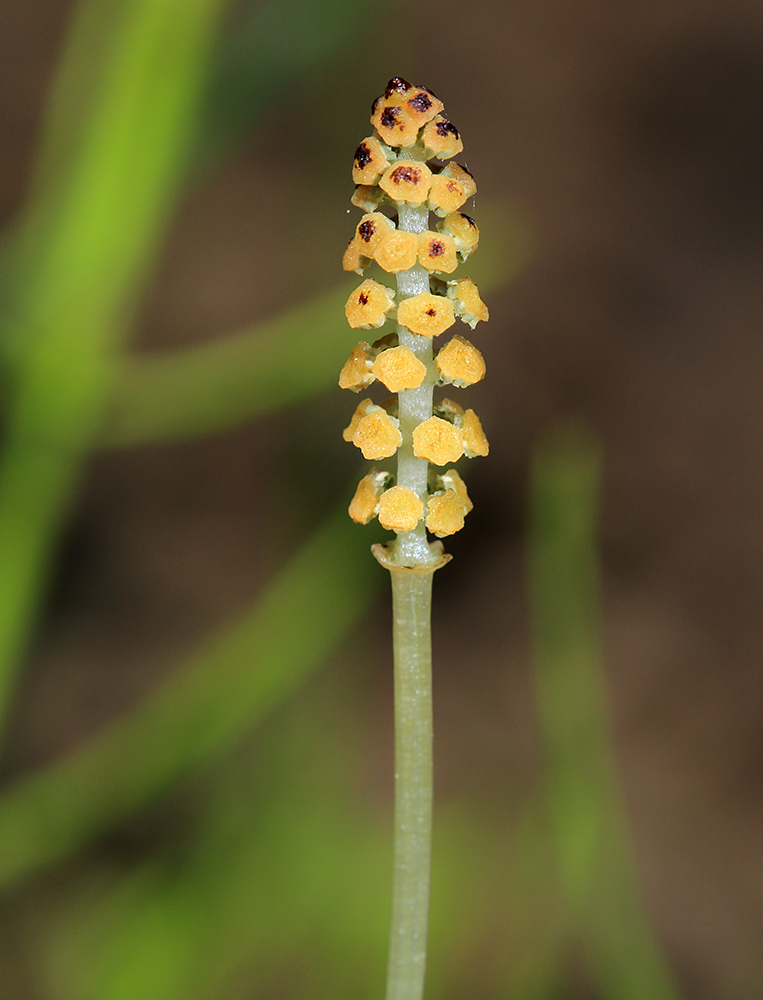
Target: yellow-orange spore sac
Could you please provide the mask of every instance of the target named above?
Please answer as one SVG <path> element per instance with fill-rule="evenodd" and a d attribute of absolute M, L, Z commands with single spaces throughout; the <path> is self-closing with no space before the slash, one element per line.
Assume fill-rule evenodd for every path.
<path fill-rule="evenodd" d="M 464 503 L 466 512 L 473 510 L 473 505 L 469 497 L 465 483 L 459 474 L 455 469 L 449 469 L 438 476 L 438 483 L 442 485 L 445 490 L 453 490 L 460 496 Z"/>
<path fill-rule="evenodd" d="M 399 203 L 422 204 L 427 200 L 432 179 L 432 172 L 424 163 L 413 160 L 399 160 L 387 168 L 379 182 L 379 187 L 392 200 Z"/>
<path fill-rule="evenodd" d="M 366 267 L 371 263 L 371 259 L 364 254 L 361 247 L 358 243 L 357 239 L 353 237 L 350 241 L 342 257 L 342 266 L 345 271 L 353 271 L 362 275 Z"/>
<path fill-rule="evenodd" d="M 351 327 L 364 329 L 377 328 L 383 325 L 387 316 L 394 308 L 394 291 L 372 279 L 367 279 L 352 292 L 347 301 L 345 309 L 347 319 Z"/>
<path fill-rule="evenodd" d="M 442 233 L 450 235 L 455 241 L 457 253 L 462 261 L 466 260 L 470 254 L 477 248 L 479 241 L 479 230 L 475 222 L 468 215 L 458 212 L 453 212 L 445 217 L 442 222 L 438 224 L 438 228 Z"/>
<path fill-rule="evenodd" d="M 365 342 L 360 342 L 353 349 L 348 360 L 342 368 L 339 379 L 339 386 L 357 393 L 367 387 L 376 379 L 372 371 L 373 357 L 370 345 Z"/>
<path fill-rule="evenodd" d="M 391 392 L 395 393 L 405 390 L 417 388 L 421 385 L 426 375 L 426 366 L 418 359 L 410 348 L 406 346 L 399 346 L 382 351 L 377 357 L 373 364 L 372 373 Z"/>
<path fill-rule="evenodd" d="M 360 481 L 348 509 L 349 516 L 357 523 L 368 524 L 378 512 L 379 499 L 386 483 L 390 479 L 389 474 L 374 469 Z"/>
<path fill-rule="evenodd" d="M 436 416 L 432 416 L 418 425 L 413 431 L 413 450 L 416 457 L 425 459 L 436 465 L 443 465 L 457 461 L 464 453 L 462 436 L 459 430 L 446 420 Z"/>
<path fill-rule="evenodd" d="M 430 209 L 439 216 L 444 217 L 458 210 L 468 199 L 462 184 L 458 181 L 442 174 L 437 174 L 432 177 L 428 194 L 428 204 Z"/>
<path fill-rule="evenodd" d="M 374 256 L 375 261 L 388 273 L 394 273 L 411 268 L 416 262 L 417 258 L 418 242 L 416 234 L 402 230 L 394 229 L 385 234 L 377 244 Z"/>
<path fill-rule="evenodd" d="M 379 521 L 385 529 L 401 533 L 412 531 L 421 519 L 424 509 L 422 501 L 412 489 L 399 485 L 386 490 L 381 496 L 379 502 L 378 517 Z"/>
<path fill-rule="evenodd" d="M 345 251 L 342 257 L 342 266 L 345 271 L 351 272 L 355 272 L 362 275 L 366 267 L 371 263 L 370 259 L 364 256 L 354 237 L 349 242 Z"/>
<path fill-rule="evenodd" d="M 345 270 L 354 271 L 362 274 L 373 258 L 376 248 L 384 237 L 394 231 L 394 223 L 381 212 L 365 213 L 357 225 L 354 237 L 350 242 L 343 257 L 342 263 Z"/>
<path fill-rule="evenodd" d="M 473 175 L 464 167 L 454 162 L 450 162 L 444 167 L 440 173 L 440 177 L 446 177 L 458 181 L 462 186 L 465 192 L 467 199 L 472 197 L 476 194 L 477 188 Z"/>
<path fill-rule="evenodd" d="M 375 135 L 363 140 L 355 151 L 352 175 L 353 182 L 357 185 L 375 185 L 383 173 L 387 168 L 393 157 L 392 151 L 381 142 Z"/>
<path fill-rule="evenodd" d="M 416 142 L 418 131 L 420 126 L 407 107 L 403 96 L 395 94 L 389 98 L 381 98 L 376 103 L 370 120 L 382 140 L 390 147 L 410 147 Z"/>
<path fill-rule="evenodd" d="M 398 421 L 387 414 L 385 410 L 368 400 L 363 400 L 357 408 L 350 423 L 343 433 L 344 439 L 351 442 L 360 449 L 365 459 L 378 460 L 392 456 L 403 440 L 399 430 Z"/>
<path fill-rule="evenodd" d="M 480 297 L 478 287 L 472 279 L 465 276 L 458 279 L 448 282 L 448 297 L 453 301 L 455 313 L 467 324 L 473 329 L 479 321 L 487 321 L 489 317 L 489 312 L 485 304 Z"/>
<path fill-rule="evenodd" d="M 415 87 L 405 97 L 405 109 L 416 126 L 417 130 L 431 121 L 443 111 L 445 105 L 430 91 L 424 87 Z"/>
<path fill-rule="evenodd" d="M 487 456 L 489 452 L 489 445 L 480 421 L 472 409 L 468 409 L 464 412 L 461 429 L 465 454 L 469 458 L 480 456 Z"/>
<path fill-rule="evenodd" d="M 453 534 L 463 528 L 465 515 L 468 511 L 463 499 L 455 490 L 449 489 L 444 493 L 430 497 L 427 505 L 428 515 L 426 521 L 426 528 L 436 536 L 442 538 Z"/>
<path fill-rule="evenodd" d="M 464 387 L 478 382 L 484 378 L 486 370 L 484 359 L 480 351 L 465 338 L 455 335 L 438 353 L 435 359 L 435 364 L 444 383 Z"/>
<path fill-rule="evenodd" d="M 450 327 L 456 321 L 452 301 L 446 297 L 424 292 L 403 300 L 398 307 L 398 322 L 412 332 L 427 337 L 431 338 L 440 334 Z"/>
<path fill-rule="evenodd" d="M 376 248 L 383 239 L 395 229 L 393 222 L 381 212 L 365 213 L 356 227 L 354 239 L 366 257 L 373 258 Z"/>
<path fill-rule="evenodd" d="M 373 410 L 375 404 L 369 399 L 364 399 L 357 406 L 352 416 L 350 423 L 343 431 L 343 439 L 348 442 L 352 441 L 355 432 L 361 419 Z"/>
<path fill-rule="evenodd" d="M 464 410 L 462 406 L 449 398 L 443 398 L 434 406 L 439 415 L 453 423 L 458 427 L 461 426 Z"/>
<path fill-rule="evenodd" d="M 447 160 L 463 151 L 463 144 L 458 131 L 444 115 L 439 114 L 426 125 L 421 134 L 421 139 L 425 149 L 426 158 L 436 157 L 441 160 Z"/>
<path fill-rule="evenodd" d="M 458 265 L 455 240 L 450 236 L 426 230 L 418 235 L 418 260 L 429 272 L 437 272 L 452 273 Z"/>
<path fill-rule="evenodd" d="M 385 195 L 378 186 L 358 185 L 355 190 L 351 199 L 351 204 L 367 213 L 373 213 L 385 199 Z"/>

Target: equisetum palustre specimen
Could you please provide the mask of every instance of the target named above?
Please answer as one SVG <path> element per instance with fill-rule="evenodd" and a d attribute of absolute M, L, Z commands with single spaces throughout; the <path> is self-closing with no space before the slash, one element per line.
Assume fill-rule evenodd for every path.
<path fill-rule="evenodd" d="M 362 274 L 372 262 L 396 279 L 396 289 L 372 278 L 365 279 L 347 299 L 346 316 L 353 329 L 375 330 L 394 317 L 397 329 L 372 343 L 361 341 L 353 349 L 340 374 L 339 385 L 359 394 L 377 381 L 394 396 L 378 403 L 363 398 L 343 435 L 374 462 L 398 456 L 396 474 L 376 466 L 362 478 L 349 506 L 350 518 L 365 525 L 375 517 L 397 536 L 389 545 L 373 545 L 374 556 L 392 573 L 395 698 L 395 825 L 391 931 L 386 1000 L 420 1000 L 423 994 L 428 916 L 432 798 L 431 604 L 432 572 L 447 561 L 440 541 L 428 542 L 427 530 L 439 539 L 459 531 L 472 505 L 462 478 L 452 465 L 464 456 L 488 455 L 488 443 L 476 414 L 448 398 L 434 399 L 435 386 L 469 387 L 485 376 L 482 353 L 467 339 L 457 334 L 435 352 L 432 343 L 460 319 L 472 328 L 489 313 L 470 277 L 449 277 L 477 246 L 480 234 L 474 221 L 460 210 L 477 190 L 471 173 L 452 159 L 464 149 L 459 133 L 444 114 L 444 104 L 429 90 L 395 77 L 372 106 L 373 135 L 363 140 L 354 154 L 352 203 L 364 213 L 343 256 L 343 269 Z M 381 210 L 390 205 L 396 218 Z"/>

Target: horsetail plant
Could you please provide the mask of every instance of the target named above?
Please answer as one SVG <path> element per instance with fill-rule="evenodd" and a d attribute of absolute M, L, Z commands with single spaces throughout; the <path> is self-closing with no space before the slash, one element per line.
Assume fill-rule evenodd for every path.
<path fill-rule="evenodd" d="M 439 539 L 459 531 L 472 507 L 465 484 L 451 463 L 488 453 L 488 443 L 476 414 L 445 397 L 434 403 L 435 386 L 469 386 L 485 377 L 483 355 L 466 338 L 456 335 L 434 354 L 433 341 L 460 319 L 472 328 L 489 313 L 470 277 L 448 278 L 479 244 L 478 226 L 460 210 L 477 189 L 470 172 L 452 160 L 464 149 L 459 133 L 445 115 L 442 103 L 431 91 L 395 77 L 372 106 L 373 136 L 362 140 L 354 155 L 353 179 L 357 187 L 351 202 L 364 212 L 343 257 L 343 269 L 362 274 L 373 260 L 385 273 L 396 275 L 396 289 L 367 278 L 350 294 L 345 313 L 353 329 L 376 329 L 395 317 L 398 329 L 371 344 L 362 340 L 353 350 L 340 375 L 339 385 L 358 393 L 377 381 L 396 396 L 377 404 L 367 397 L 359 403 L 344 434 L 372 462 L 397 457 L 396 475 L 375 466 L 361 481 L 349 506 L 350 518 L 365 525 L 375 517 L 397 536 L 390 544 L 372 546 L 375 557 L 391 573 L 393 598 L 395 737 L 394 869 L 386 1000 L 421 1000 L 424 984 L 429 897 L 432 796 L 431 593 L 433 572 L 449 560 L 440 541 L 428 542 L 427 530 Z M 391 204 L 397 220 L 379 210 Z M 430 212 L 438 218 L 435 229 L 430 229 Z"/>

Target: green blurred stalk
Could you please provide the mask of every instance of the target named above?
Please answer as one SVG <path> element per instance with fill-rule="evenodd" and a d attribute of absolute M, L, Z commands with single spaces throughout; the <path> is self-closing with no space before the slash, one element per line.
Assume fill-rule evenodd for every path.
<path fill-rule="evenodd" d="M 347 295 L 346 289 L 337 288 L 314 299 L 291 308 L 253 328 L 187 348 L 124 358 L 115 372 L 111 415 L 100 445 L 110 448 L 188 440 L 218 433 L 242 425 L 272 411 L 302 401 L 336 383 L 344 359 L 346 335 L 335 317 L 342 314 Z"/>
<path fill-rule="evenodd" d="M 325 996 L 318 984 L 331 984 L 330 997 L 349 996 L 367 978 L 369 966 L 379 967 L 384 955 L 386 867 L 378 859 L 386 854 L 384 825 L 357 795 L 357 757 L 347 751 L 360 737 L 348 687 L 355 692 L 358 658 L 350 649 L 342 656 L 343 666 L 280 709 L 257 739 L 247 739 L 245 753 L 230 753 L 192 784 L 188 823 L 134 866 L 117 865 L 94 880 L 84 906 L 75 893 L 66 894 L 52 941 L 37 944 L 46 984 L 57 979 L 49 993 L 58 1000 L 187 1000 L 254 995 L 253 981 L 264 994 L 280 987 L 280 995 Z M 299 988 L 288 978 L 293 969 Z"/>
<path fill-rule="evenodd" d="M 8 712 L 20 655 L 38 607 L 54 547 L 80 476 L 82 461 L 99 434 L 111 382 L 111 352 L 123 336 L 175 198 L 188 149 L 215 28 L 225 0 L 137 0 L 103 4 L 100 0 L 85 0 L 75 14 L 55 88 L 30 205 L 10 254 L 6 274 L 6 361 L 11 377 L 0 466 L 0 729 Z"/>
<path fill-rule="evenodd" d="M 679 995 L 644 911 L 616 774 L 611 740 L 602 647 L 601 589 L 596 536 L 600 510 L 601 456 L 598 443 L 578 426 L 563 426 L 547 434 L 535 451 L 531 474 L 529 572 L 536 669 L 536 693 L 543 744 L 547 806 L 553 845 L 561 882 L 602 996 L 606 1000 L 675 1000 Z"/>
<path fill-rule="evenodd" d="M 154 799 L 193 768 L 231 745 L 290 692 L 323 658 L 376 595 L 384 579 L 362 545 L 343 505 L 298 553 L 260 597 L 253 609 L 237 625 L 223 629 L 138 707 L 82 746 L 44 769 L 11 783 L 0 798 L 0 887 L 7 886 L 32 871 L 65 856 Z"/>

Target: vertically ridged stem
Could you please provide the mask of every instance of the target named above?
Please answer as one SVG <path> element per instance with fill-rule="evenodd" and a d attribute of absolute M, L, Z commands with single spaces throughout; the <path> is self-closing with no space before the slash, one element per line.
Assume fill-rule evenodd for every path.
<path fill-rule="evenodd" d="M 394 672 L 395 739 L 394 857 L 392 905 L 386 1000 L 419 1000 L 423 997 L 426 957 L 431 855 L 432 796 L 431 594 L 433 573 L 402 569 L 392 571 Z M 398 392 L 398 413 L 402 442 L 397 453 L 397 483 L 413 490 L 426 504 L 428 462 L 413 455 L 413 429 L 433 414 L 432 338 L 421 337 L 398 324 L 398 343 L 408 347 L 427 366 L 427 377 L 421 387 Z M 433 558 L 423 518 L 414 530 L 397 535 L 395 555 L 402 566 L 431 565 Z M 429 273 L 419 264 L 397 274 L 398 300 L 429 291 Z M 428 207 L 403 205 L 398 210 L 398 229 L 419 233 L 428 229 Z"/>
<path fill-rule="evenodd" d="M 391 573 L 393 596 L 394 685 L 395 720 L 395 813 L 392 909 L 386 1000 L 422 1000 L 424 985 L 429 899 L 432 811 L 432 718 L 430 625 L 432 573 L 393 569 Z"/>
<path fill-rule="evenodd" d="M 398 418 L 403 441 L 397 452 L 397 484 L 411 488 L 426 504 L 428 461 L 414 456 L 412 435 L 415 427 L 432 415 L 434 381 L 432 340 L 411 332 L 399 323 L 397 328 L 399 345 L 408 347 L 426 365 L 428 374 L 420 388 L 400 391 L 398 395 Z M 398 561 L 404 566 L 426 565 L 433 561 L 423 518 L 413 531 L 398 534 L 395 549 Z M 429 291 L 429 274 L 425 268 L 419 264 L 397 274 L 398 301 Z M 398 209 L 398 229 L 415 233 L 427 231 L 429 212 L 426 205 L 401 205 Z M 409 151 L 412 159 L 416 156 Z"/>

